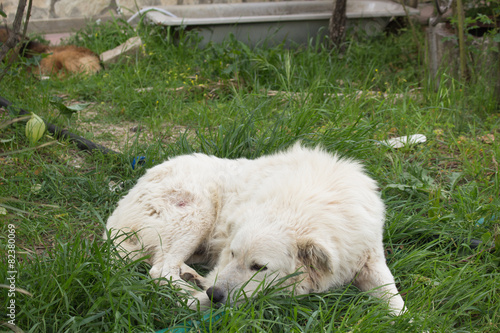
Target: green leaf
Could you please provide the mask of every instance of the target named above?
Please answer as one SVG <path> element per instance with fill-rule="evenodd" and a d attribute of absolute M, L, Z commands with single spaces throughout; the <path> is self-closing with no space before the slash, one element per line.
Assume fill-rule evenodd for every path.
<path fill-rule="evenodd" d="M 450 176 L 449 177 L 450 186 L 450 190 L 454 190 L 458 183 L 463 177 L 463 173 L 461 172 L 452 172 Z"/>
<path fill-rule="evenodd" d="M 0 9 L 0 16 L 4 17 L 5 19 L 7 16 L 4 11 Z"/>
<path fill-rule="evenodd" d="M 67 106 L 63 103 L 61 98 L 57 97 L 53 97 L 50 103 L 57 108 L 59 112 L 69 118 L 75 113 L 81 111 L 87 107 L 90 103 L 78 103 Z"/>
<path fill-rule="evenodd" d="M 491 233 L 489 232 L 484 233 L 481 237 L 481 241 L 482 239 L 483 244 L 485 244 L 489 242 L 491 238 Z"/>
<path fill-rule="evenodd" d="M 491 18 L 486 15 L 479 13 L 477 15 L 477 20 L 484 24 L 493 24 L 493 22 Z"/>
<path fill-rule="evenodd" d="M 68 109 L 76 112 L 84 110 L 90 103 L 83 103 L 79 104 L 73 104 L 65 107 Z"/>
<path fill-rule="evenodd" d="M 44 134 L 46 129 L 46 126 L 44 122 L 40 117 L 33 113 L 31 119 L 26 123 L 25 132 L 26 135 L 32 144 L 38 141 Z"/>

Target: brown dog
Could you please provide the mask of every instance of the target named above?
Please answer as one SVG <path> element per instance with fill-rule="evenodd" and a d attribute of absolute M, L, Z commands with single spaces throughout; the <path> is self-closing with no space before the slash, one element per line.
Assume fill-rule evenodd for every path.
<path fill-rule="evenodd" d="M 52 75 L 63 76 L 72 73 L 95 74 L 102 68 L 99 58 L 96 54 L 87 48 L 70 45 L 62 46 L 49 46 L 36 41 L 27 40 L 16 49 L 14 57 L 20 56 L 29 59 L 38 55 L 47 54 L 47 56 L 42 58 L 37 65 L 30 65 L 29 70 L 30 72 L 42 75 Z M 7 28 L 3 27 L 0 30 L 0 42 L 5 43 L 11 34 Z"/>

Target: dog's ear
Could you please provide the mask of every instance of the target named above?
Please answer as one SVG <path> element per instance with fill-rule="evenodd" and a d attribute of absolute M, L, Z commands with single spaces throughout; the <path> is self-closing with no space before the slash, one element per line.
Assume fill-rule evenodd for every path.
<path fill-rule="evenodd" d="M 318 243 L 310 239 L 304 240 L 297 243 L 298 249 L 298 259 L 301 265 L 306 271 L 310 279 L 312 286 L 316 289 L 318 288 L 324 278 L 332 272 L 332 269 L 329 255 L 325 248 Z"/>

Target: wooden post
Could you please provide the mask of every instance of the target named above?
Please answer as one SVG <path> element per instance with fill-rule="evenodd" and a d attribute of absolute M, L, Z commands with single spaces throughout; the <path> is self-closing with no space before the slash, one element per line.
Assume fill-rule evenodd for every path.
<path fill-rule="evenodd" d="M 497 60 L 497 77 L 496 90 L 496 94 L 497 104 L 500 108 L 500 57 L 498 57 Z M 500 55 L 500 43 L 498 43 L 498 52 Z"/>
<path fill-rule="evenodd" d="M 465 25 L 465 15 L 462 0 L 456 0 L 456 5 L 458 20 L 458 36 L 460 60 L 460 77 L 464 83 L 467 79 L 467 59 L 466 55 L 465 34 L 464 32 L 465 28 L 464 23 Z"/>
<path fill-rule="evenodd" d="M 427 29 L 427 33 L 429 49 L 429 56 L 431 75 L 434 82 L 434 90 L 437 91 L 439 87 L 440 81 L 438 75 L 438 67 L 440 59 L 438 61 L 438 53 L 437 38 L 435 30 L 437 27 L 430 23 Z"/>

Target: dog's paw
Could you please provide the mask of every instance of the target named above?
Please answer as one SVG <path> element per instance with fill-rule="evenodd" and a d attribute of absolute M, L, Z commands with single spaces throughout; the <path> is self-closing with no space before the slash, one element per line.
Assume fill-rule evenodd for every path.
<path fill-rule="evenodd" d="M 205 291 L 203 291 L 199 292 L 193 293 L 192 297 L 188 300 L 188 306 L 190 309 L 203 311 L 208 309 L 210 308 L 212 304 Z"/>
<path fill-rule="evenodd" d="M 195 285 L 202 290 L 205 290 L 205 287 L 203 282 L 203 278 L 197 274 L 195 275 L 190 272 L 186 272 L 180 274 L 181 279 L 189 283 L 191 283 Z"/>
<path fill-rule="evenodd" d="M 149 274 L 153 279 L 157 279 L 161 277 L 162 275 L 162 270 L 161 266 L 154 266 L 150 269 Z"/>

